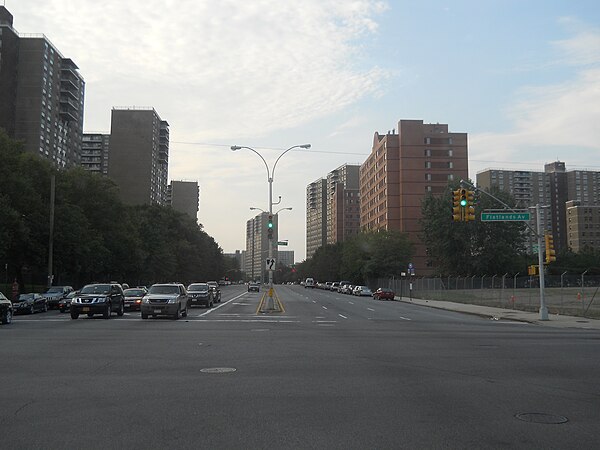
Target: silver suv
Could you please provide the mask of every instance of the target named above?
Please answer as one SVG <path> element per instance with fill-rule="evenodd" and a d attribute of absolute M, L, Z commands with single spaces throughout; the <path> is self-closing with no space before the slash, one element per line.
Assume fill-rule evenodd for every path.
<path fill-rule="evenodd" d="M 155 284 L 151 286 L 147 294 L 143 297 L 141 305 L 141 315 L 142 319 L 146 319 L 151 315 L 152 317 L 163 316 L 168 316 L 175 320 L 181 317 L 186 317 L 188 313 L 188 295 L 184 286 L 179 283 L 168 283 L 164 284 Z"/>

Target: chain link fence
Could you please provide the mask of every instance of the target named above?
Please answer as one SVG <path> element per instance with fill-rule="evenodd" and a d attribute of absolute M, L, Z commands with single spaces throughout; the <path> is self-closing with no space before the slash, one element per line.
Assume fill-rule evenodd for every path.
<path fill-rule="evenodd" d="M 527 276 L 512 276 L 506 275 L 489 275 L 466 277 L 448 277 L 426 278 L 409 277 L 398 279 L 379 279 L 370 285 L 372 289 L 387 287 L 393 289 L 397 296 L 434 300 L 439 300 L 535 312 L 539 310 L 540 300 L 539 277 Z M 600 276 L 577 275 L 564 273 L 559 276 L 545 275 L 545 300 L 549 313 L 594 318 L 600 318 Z"/>

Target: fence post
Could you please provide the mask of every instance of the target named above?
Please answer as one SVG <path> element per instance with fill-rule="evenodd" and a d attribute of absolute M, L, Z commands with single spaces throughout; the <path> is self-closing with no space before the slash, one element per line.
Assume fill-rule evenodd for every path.
<path fill-rule="evenodd" d="M 564 292 L 563 294 L 564 288 L 564 277 L 567 273 L 567 271 L 566 271 L 561 274 L 561 295 L 560 299 L 561 309 L 561 313 L 563 312 L 564 304 L 563 306 L 563 302 Z"/>
<path fill-rule="evenodd" d="M 471 279 L 471 289 L 474 290 L 474 280 L 476 276 L 477 275 L 473 275 Z"/>
<path fill-rule="evenodd" d="M 500 297 L 501 302 L 500 303 L 502 304 L 504 299 L 505 281 L 506 277 L 508 274 L 509 273 L 505 273 L 502 278 L 502 287 Z"/>
<path fill-rule="evenodd" d="M 514 277 L 513 288 L 513 294 L 512 299 L 513 309 L 515 309 L 516 297 L 516 292 L 517 278 L 519 274 L 519 272 L 517 272 Z"/>

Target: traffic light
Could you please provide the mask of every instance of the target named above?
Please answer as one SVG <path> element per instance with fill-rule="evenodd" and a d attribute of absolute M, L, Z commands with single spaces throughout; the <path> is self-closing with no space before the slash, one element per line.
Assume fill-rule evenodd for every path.
<path fill-rule="evenodd" d="M 475 220 L 474 197 L 475 192 L 473 191 L 467 190 L 466 193 L 466 205 L 464 217 L 464 221 L 466 222 Z"/>
<path fill-rule="evenodd" d="M 463 188 L 464 189 L 460 189 L 460 205 L 463 209 L 464 208 L 468 205 L 467 196 L 468 191 L 467 190 Z"/>
<path fill-rule="evenodd" d="M 462 209 L 460 204 L 461 198 L 461 191 L 462 190 L 458 189 L 453 191 L 453 221 L 456 222 L 462 221 Z"/>
<path fill-rule="evenodd" d="M 528 267 L 528 275 L 532 276 L 539 275 L 539 266 L 535 265 L 531 265 L 529 266 Z"/>
<path fill-rule="evenodd" d="M 545 237 L 545 246 L 546 254 L 545 261 L 547 264 L 552 262 L 556 260 L 555 252 L 554 247 L 552 234 L 546 233 L 544 237 Z"/>
<path fill-rule="evenodd" d="M 267 231 L 267 235 L 268 239 L 273 239 L 273 216 L 271 215 L 268 216 Z"/>

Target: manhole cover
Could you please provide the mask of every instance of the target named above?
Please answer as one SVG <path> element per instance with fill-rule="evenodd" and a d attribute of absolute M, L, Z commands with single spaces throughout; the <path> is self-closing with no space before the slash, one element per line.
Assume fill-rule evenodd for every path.
<path fill-rule="evenodd" d="M 201 369 L 202 374 L 203 373 L 229 373 L 234 372 L 237 370 L 235 368 L 231 368 L 221 367 L 219 368 L 207 368 Z"/>
<path fill-rule="evenodd" d="M 521 413 L 514 416 L 518 419 L 527 422 L 531 423 L 550 424 L 560 424 L 568 422 L 568 418 L 563 416 L 541 413 Z"/>

